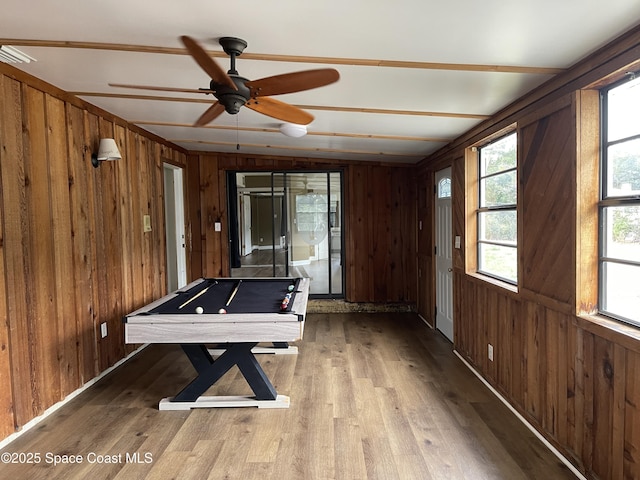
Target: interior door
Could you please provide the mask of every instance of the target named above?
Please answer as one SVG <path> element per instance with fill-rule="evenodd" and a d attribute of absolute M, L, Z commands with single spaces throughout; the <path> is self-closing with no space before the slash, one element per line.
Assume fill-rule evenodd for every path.
<path fill-rule="evenodd" d="M 436 223 L 435 228 L 436 286 L 436 328 L 444 334 L 453 343 L 453 280 L 452 257 L 452 227 L 451 184 L 451 168 L 446 168 L 436 173 L 435 181 L 436 185 L 435 214 Z"/>
<path fill-rule="evenodd" d="M 165 163 L 163 167 L 165 207 L 165 224 L 167 267 L 167 285 L 168 291 L 173 291 L 187 284 L 186 259 L 185 221 L 183 184 L 183 173 L 181 168 Z"/>

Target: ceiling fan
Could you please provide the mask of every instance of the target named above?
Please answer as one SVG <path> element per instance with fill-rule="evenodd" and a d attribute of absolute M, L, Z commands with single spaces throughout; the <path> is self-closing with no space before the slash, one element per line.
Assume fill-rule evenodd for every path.
<path fill-rule="evenodd" d="M 231 114 L 237 114 L 243 105 L 259 113 L 293 124 L 307 125 L 315 118 L 307 112 L 297 107 L 275 99 L 270 96 L 303 91 L 323 86 L 336 82 L 339 78 L 338 71 L 330 68 L 309 70 L 277 75 L 256 80 L 249 80 L 239 75 L 236 69 L 236 58 L 241 55 L 247 45 L 246 41 L 233 37 L 221 37 L 219 42 L 225 52 L 230 58 L 230 69 L 226 72 L 218 64 L 195 40 L 188 36 L 181 36 L 181 40 L 194 60 L 211 78 L 209 89 L 196 90 L 113 84 L 111 86 L 169 91 L 195 91 L 214 95 L 218 100 L 198 118 L 194 126 L 205 126 L 225 111 Z"/>

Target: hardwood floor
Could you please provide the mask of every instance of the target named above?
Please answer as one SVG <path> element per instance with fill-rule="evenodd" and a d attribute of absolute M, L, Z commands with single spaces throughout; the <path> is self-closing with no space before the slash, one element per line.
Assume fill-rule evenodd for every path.
<path fill-rule="evenodd" d="M 220 409 L 159 412 L 156 405 L 161 398 L 175 394 L 193 375 L 193 370 L 178 346 L 152 345 L 5 448 L 2 453 L 40 454 L 40 463 L 29 465 L 0 463 L 0 478 L 30 479 L 245 479 L 347 479 L 565 479 L 576 478 L 507 410 L 451 352 L 451 345 L 412 314 L 385 313 L 309 314 L 299 355 L 262 355 L 258 358 L 279 393 L 291 396 L 290 409 Z M 222 395 L 252 393 L 235 367 L 209 393 Z M 82 455 L 79 463 L 52 465 L 53 455 Z"/>

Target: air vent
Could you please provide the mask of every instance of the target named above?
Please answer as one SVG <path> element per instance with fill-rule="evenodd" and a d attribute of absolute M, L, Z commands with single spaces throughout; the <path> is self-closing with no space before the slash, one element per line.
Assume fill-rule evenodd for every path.
<path fill-rule="evenodd" d="M 32 61 L 36 61 L 35 59 L 13 47 L 6 45 L 2 45 L 0 48 L 0 62 L 9 63 L 29 63 Z"/>

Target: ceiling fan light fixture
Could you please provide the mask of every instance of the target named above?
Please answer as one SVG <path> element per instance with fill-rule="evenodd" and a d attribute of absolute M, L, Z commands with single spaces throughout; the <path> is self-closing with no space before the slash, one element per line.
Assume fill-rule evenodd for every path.
<path fill-rule="evenodd" d="M 291 123 L 284 123 L 280 125 L 279 129 L 281 133 L 287 136 L 295 138 L 299 138 L 307 134 L 307 127 L 304 125 L 295 124 Z"/>

